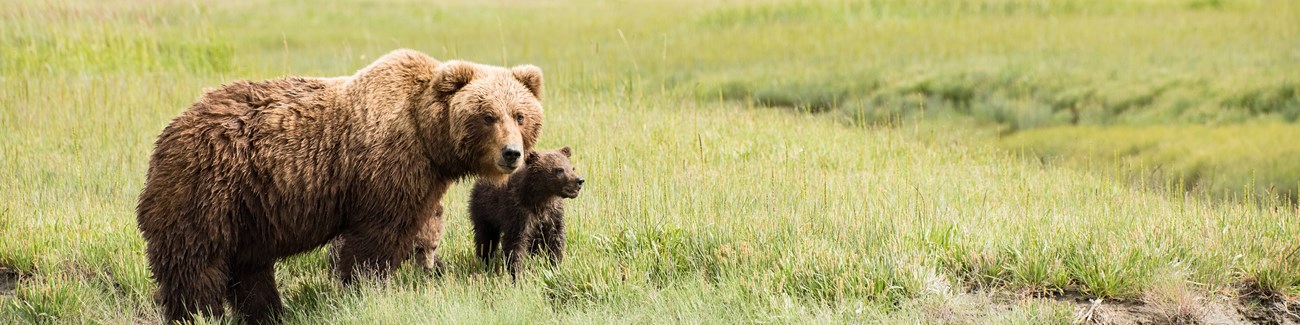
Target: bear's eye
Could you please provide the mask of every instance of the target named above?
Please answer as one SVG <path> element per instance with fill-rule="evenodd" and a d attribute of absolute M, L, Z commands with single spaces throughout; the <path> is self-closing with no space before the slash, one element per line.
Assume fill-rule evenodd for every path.
<path fill-rule="evenodd" d="M 562 168 L 553 168 L 552 171 L 553 173 L 560 174 L 564 172 L 564 169 Z"/>
<path fill-rule="evenodd" d="M 515 117 L 517 124 L 522 125 L 524 122 L 524 116 L 521 114 L 516 114 Z"/>
<path fill-rule="evenodd" d="M 483 117 L 485 123 L 491 125 L 491 124 L 495 124 L 496 120 L 496 118 L 495 116 L 487 115 Z"/>

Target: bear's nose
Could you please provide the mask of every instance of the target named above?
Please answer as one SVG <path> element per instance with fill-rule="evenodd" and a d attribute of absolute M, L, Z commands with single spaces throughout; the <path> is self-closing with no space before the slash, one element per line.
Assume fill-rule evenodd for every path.
<path fill-rule="evenodd" d="M 577 184 L 579 185 L 583 185 L 585 183 L 585 179 L 581 178 L 578 178 L 577 180 Z"/>
<path fill-rule="evenodd" d="M 516 162 L 521 155 L 521 152 L 518 150 L 510 147 L 506 147 L 501 150 L 501 154 L 503 159 L 508 163 L 512 163 Z"/>

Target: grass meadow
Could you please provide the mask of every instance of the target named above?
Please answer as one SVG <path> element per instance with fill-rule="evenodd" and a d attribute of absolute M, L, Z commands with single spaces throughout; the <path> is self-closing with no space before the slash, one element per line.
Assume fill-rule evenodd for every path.
<path fill-rule="evenodd" d="M 239 79 L 348 75 L 394 48 L 412 48 L 442 59 L 462 59 L 494 65 L 537 64 L 546 72 L 546 126 L 539 148 L 572 147 L 588 188 L 568 204 L 569 258 L 557 269 L 537 259 L 518 281 L 475 260 L 466 209 L 468 184 L 457 185 L 444 200 L 450 216 L 443 254 L 450 268 L 439 277 L 406 266 L 390 281 L 343 289 L 329 276 L 323 249 L 278 263 L 277 276 L 289 324 L 458 323 L 843 323 L 1300 322 L 1300 221 L 1294 195 L 1300 180 L 1300 73 L 1300 3 L 1265 0 L 1042 0 L 518 1 L 260 1 L 0 1 L 0 130 L 0 281 L 0 323 L 159 323 L 134 210 L 154 141 L 162 128 L 208 88 Z"/>

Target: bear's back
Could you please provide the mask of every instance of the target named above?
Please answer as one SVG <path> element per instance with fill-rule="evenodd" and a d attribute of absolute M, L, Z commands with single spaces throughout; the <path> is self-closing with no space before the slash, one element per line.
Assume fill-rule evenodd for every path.
<path fill-rule="evenodd" d="M 340 80 L 293 77 L 261 81 L 236 81 L 208 91 L 162 132 L 156 144 L 150 170 L 150 191 L 176 191 L 176 184 L 200 184 L 205 190 L 177 196 L 187 198 L 189 202 L 167 202 L 149 203 L 150 208 L 173 208 L 214 200 L 203 195 L 221 195 L 223 204 L 243 206 L 232 214 L 241 221 L 235 223 L 248 237 L 241 238 L 276 248 L 270 256 L 286 255 L 320 245 L 335 229 L 318 224 L 336 224 L 341 216 L 336 216 L 351 178 L 347 160 L 341 157 L 346 150 L 340 127 L 347 120 L 330 115 L 343 110 L 330 107 Z M 276 235 L 258 232 L 266 229 L 275 229 Z"/>

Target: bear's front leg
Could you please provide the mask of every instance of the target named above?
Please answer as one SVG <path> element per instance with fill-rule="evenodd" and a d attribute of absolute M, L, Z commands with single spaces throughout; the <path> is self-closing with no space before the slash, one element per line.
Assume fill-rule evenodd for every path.
<path fill-rule="evenodd" d="M 559 265 L 563 260 L 566 243 L 565 226 L 562 221 L 557 221 L 551 228 L 552 232 L 546 235 L 546 246 L 550 259 L 551 265 Z"/>
<path fill-rule="evenodd" d="M 561 216 L 556 216 L 539 223 L 535 232 L 530 251 L 535 254 L 545 253 L 550 263 L 555 266 L 562 262 L 565 248 L 565 226 Z"/>
<path fill-rule="evenodd" d="M 527 257 L 529 248 L 533 235 L 534 225 L 530 218 L 522 218 L 526 219 L 506 228 L 504 232 L 504 237 L 501 244 L 508 271 L 514 277 L 522 267 L 523 261 Z"/>
<path fill-rule="evenodd" d="M 475 242 L 476 242 L 475 249 L 476 254 L 483 262 L 485 266 L 490 265 L 491 260 L 497 252 L 501 237 L 501 229 L 494 224 L 490 222 L 482 220 L 474 220 Z"/>
<path fill-rule="evenodd" d="M 386 279 L 410 254 L 414 250 L 415 234 L 411 227 L 385 227 L 381 228 L 356 229 L 340 234 L 339 239 L 345 245 L 335 246 L 338 250 L 335 268 L 340 281 L 345 285 L 350 285 L 354 283 L 362 276 L 373 276 L 378 280 Z"/>
<path fill-rule="evenodd" d="M 432 215 L 420 229 L 415 246 L 415 252 L 412 256 L 411 261 L 425 270 L 436 274 L 441 272 L 445 265 L 438 255 L 438 251 L 440 243 L 440 238 L 444 229 L 444 207 L 440 204 L 435 204 L 431 213 Z"/>

